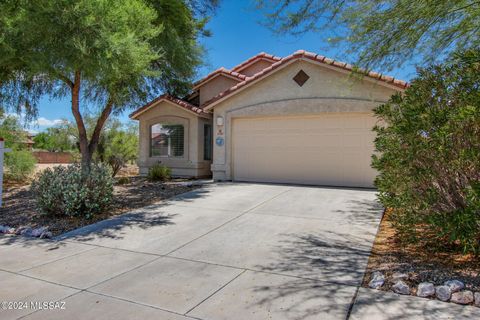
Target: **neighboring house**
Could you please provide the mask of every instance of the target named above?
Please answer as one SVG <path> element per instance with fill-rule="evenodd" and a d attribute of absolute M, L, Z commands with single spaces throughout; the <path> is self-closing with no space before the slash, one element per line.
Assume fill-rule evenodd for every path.
<path fill-rule="evenodd" d="M 139 165 L 141 174 L 145 174 L 150 166 L 159 162 L 172 168 L 174 175 L 199 177 L 213 175 L 214 180 L 225 180 L 363 187 L 371 187 L 376 173 L 370 166 L 375 136 L 371 129 L 377 121 L 372 112 L 373 108 L 388 100 L 391 95 L 404 89 L 409 85 L 405 82 L 373 72 L 361 78 L 352 76 L 352 66 L 304 51 L 298 51 L 293 54 L 283 58 L 261 53 L 231 69 L 220 68 L 194 84 L 192 94 L 184 99 L 163 95 L 132 113 L 130 118 L 140 120 L 140 146 Z"/>
<path fill-rule="evenodd" d="M 29 151 L 31 151 L 33 150 L 34 140 L 33 142 L 34 135 L 29 133 L 26 134 L 26 139 L 21 143 L 24 143 Z"/>

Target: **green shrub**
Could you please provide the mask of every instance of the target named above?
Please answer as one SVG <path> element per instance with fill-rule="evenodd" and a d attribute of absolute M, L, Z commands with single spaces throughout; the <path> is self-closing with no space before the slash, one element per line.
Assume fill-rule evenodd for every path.
<path fill-rule="evenodd" d="M 5 179 L 12 181 L 24 181 L 28 179 L 33 173 L 35 169 L 36 160 L 32 153 L 26 150 L 12 150 L 14 151 L 5 154 Z"/>
<path fill-rule="evenodd" d="M 151 181 L 166 181 L 170 179 L 171 177 L 171 169 L 164 165 L 158 164 L 156 164 L 149 168 L 147 179 Z"/>
<path fill-rule="evenodd" d="M 379 197 L 384 206 L 394 208 L 392 218 L 402 240 L 421 241 L 435 249 L 457 248 L 465 252 L 480 253 L 480 77 L 480 51 L 469 51 L 462 56 L 452 60 L 449 65 L 437 65 L 419 70 L 419 75 L 403 95 L 394 95 L 388 103 L 376 108 L 375 112 L 381 121 L 375 128 L 377 135 L 375 143 L 379 155 L 373 156 L 373 167 L 380 171 L 375 183 L 380 192 Z"/>
<path fill-rule="evenodd" d="M 32 191 L 34 192 L 38 205 L 42 212 L 47 214 L 90 217 L 96 214 L 101 213 L 110 205 L 113 197 L 113 185 L 114 181 L 108 168 L 104 166 L 92 164 L 90 170 L 85 170 L 78 164 L 66 166 L 57 166 L 52 169 L 48 168 L 41 173 L 32 184 Z"/>
<path fill-rule="evenodd" d="M 130 178 L 128 177 L 119 177 L 117 180 L 117 184 L 122 185 L 130 183 Z"/>

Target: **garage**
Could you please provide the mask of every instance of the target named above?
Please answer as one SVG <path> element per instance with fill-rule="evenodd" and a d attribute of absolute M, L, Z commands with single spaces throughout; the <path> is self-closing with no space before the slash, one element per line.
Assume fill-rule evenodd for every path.
<path fill-rule="evenodd" d="M 374 143 L 375 133 L 371 131 L 377 119 L 369 113 L 325 113 L 320 115 L 308 116 L 297 116 L 239 118 L 233 119 L 232 134 L 232 169 L 233 179 L 237 181 L 305 184 L 336 186 L 361 187 L 372 187 L 376 172 L 371 167 L 371 156 L 374 150 Z"/>

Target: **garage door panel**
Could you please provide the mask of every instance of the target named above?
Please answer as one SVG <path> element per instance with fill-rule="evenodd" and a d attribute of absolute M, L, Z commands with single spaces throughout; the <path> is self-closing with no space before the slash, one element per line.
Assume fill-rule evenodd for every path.
<path fill-rule="evenodd" d="M 372 115 L 360 114 L 330 114 L 314 117 L 289 117 L 234 119 L 232 132 L 233 172 L 234 179 L 241 181 L 274 182 L 364 187 L 372 187 L 375 171 L 370 167 L 371 155 L 373 151 L 373 140 L 375 136 L 371 129 L 375 123 L 375 119 Z"/>

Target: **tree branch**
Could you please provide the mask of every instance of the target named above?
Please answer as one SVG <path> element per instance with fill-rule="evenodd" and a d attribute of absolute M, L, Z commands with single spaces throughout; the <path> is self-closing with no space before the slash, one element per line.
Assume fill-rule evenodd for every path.
<path fill-rule="evenodd" d="M 72 112 L 74 116 L 77 125 L 79 136 L 80 151 L 82 155 L 82 162 L 87 165 L 89 161 L 88 144 L 88 139 L 87 134 L 82 116 L 80 110 L 80 98 L 81 76 L 81 71 L 75 71 L 74 81 L 72 84 Z"/>
<path fill-rule="evenodd" d="M 62 80 L 66 84 L 72 89 L 73 89 L 74 83 L 75 82 L 73 82 L 66 76 L 60 73 L 57 73 L 58 76 L 60 80 Z"/>
<path fill-rule="evenodd" d="M 94 154 L 93 153 L 96 149 L 98 145 L 101 132 L 113 109 L 113 100 L 111 96 L 108 99 L 105 107 L 101 113 L 98 119 L 93 133 L 88 147 L 90 154 Z"/>

